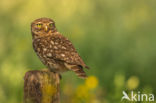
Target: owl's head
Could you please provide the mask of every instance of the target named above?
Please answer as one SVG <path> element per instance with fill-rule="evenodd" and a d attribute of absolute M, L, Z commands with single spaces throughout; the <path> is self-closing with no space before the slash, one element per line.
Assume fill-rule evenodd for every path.
<path fill-rule="evenodd" d="M 40 18 L 35 20 L 31 23 L 31 27 L 32 37 L 35 38 L 36 38 L 44 36 L 50 35 L 55 32 L 57 31 L 55 25 L 55 23 L 52 19 L 48 18 Z"/>

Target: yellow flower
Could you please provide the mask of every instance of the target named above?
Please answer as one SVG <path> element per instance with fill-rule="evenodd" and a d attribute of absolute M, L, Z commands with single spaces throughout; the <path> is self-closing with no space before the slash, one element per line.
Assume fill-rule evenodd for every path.
<path fill-rule="evenodd" d="M 134 76 L 133 76 L 129 78 L 127 82 L 127 88 L 133 90 L 131 89 L 136 89 L 139 85 L 139 81 L 138 77 Z"/>
<path fill-rule="evenodd" d="M 77 97 L 82 98 L 83 97 L 84 98 L 88 98 L 89 94 L 88 95 L 88 90 L 85 85 L 79 85 L 77 89 L 77 93 L 76 91 L 77 95 Z"/>
<path fill-rule="evenodd" d="M 94 76 L 90 76 L 86 79 L 85 84 L 86 85 L 88 89 L 93 89 L 97 87 L 98 83 L 98 79 Z"/>

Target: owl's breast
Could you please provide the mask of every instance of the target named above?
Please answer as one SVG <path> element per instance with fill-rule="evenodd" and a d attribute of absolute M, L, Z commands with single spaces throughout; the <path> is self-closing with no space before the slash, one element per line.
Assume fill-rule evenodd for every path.
<path fill-rule="evenodd" d="M 34 50 L 39 58 L 42 62 L 43 64 L 47 66 L 47 67 L 53 71 L 58 72 L 62 72 L 67 71 L 67 70 L 63 62 L 63 61 L 53 59 L 53 56 L 55 52 L 56 54 L 56 49 L 55 51 L 56 47 L 52 44 L 54 44 L 54 41 L 48 39 L 43 38 L 41 39 L 35 39 L 33 42 L 33 46 Z"/>
<path fill-rule="evenodd" d="M 47 56 L 52 56 L 53 52 L 52 45 L 50 45 L 49 40 L 46 38 L 36 38 L 38 39 L 34 39 L 33 42 L 33 46 L 34 50 L 39 57 L 42 61 L 47 61 L 48 57 L 47 59 Z"/>
<path fill-rule="evenodd" d="M 33 41 L 33 47 L 36 53 L 39 53 L 37 54 L 44 56 L 42 57 L 46 57 L 50 52 L 51 56 L 53 53 L 53 49 L 49 39 L 47 38 L 39 38 L 34 40 Z"/>

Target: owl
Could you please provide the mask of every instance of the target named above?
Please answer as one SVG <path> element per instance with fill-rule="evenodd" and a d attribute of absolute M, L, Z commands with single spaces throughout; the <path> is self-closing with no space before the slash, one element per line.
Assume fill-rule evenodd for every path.
<path fill-rule="evenodd" d="M 31 29 L 33 44 L 33 48 L 39 58 L 45 66 L 53 72 L 58 73 L 62 73 L 66 71 L 71 71 L 75 72 L 78 77 L 82 78 L 86 78 L 87 76 L 83 69 L 84 68 L 90 69 L 89 68 L 84 62 L 79 55 L 71 42 L 65 37 L 60 33 L 58 32 L 56 28 L 55 23 L 52 19 L 48 18 L 40 18 L 35 20 L 31 23 Z"/>

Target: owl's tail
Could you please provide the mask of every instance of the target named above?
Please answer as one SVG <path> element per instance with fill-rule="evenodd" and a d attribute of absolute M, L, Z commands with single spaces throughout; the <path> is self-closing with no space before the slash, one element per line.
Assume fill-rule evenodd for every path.
<path fill-rule="evenodd" d="M 70 64 L 66 65 L 67 68 L 75 72 L 78 77 L 83 79 L 87 78 L 87 76 L 83 69 L 83 67 L 76 65 L 68 65 Z"/>
<path fill-rule="evenodd" d="M 72 69 L 72 71 L 74 71 L 78 77 L 83 79 L 87 78 L 87 76 L 82 67 L 80 66 L 74 66 L 70 69 Z"/>

